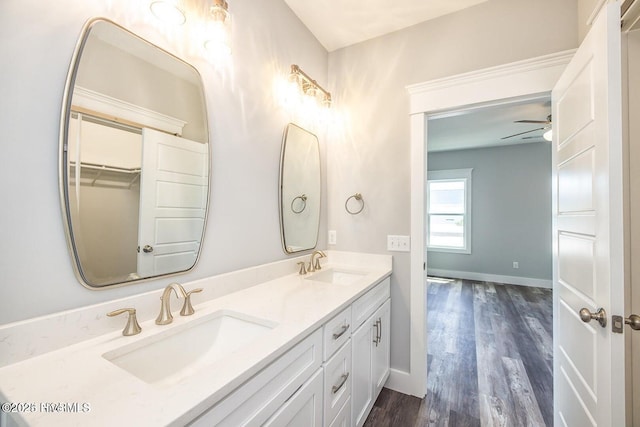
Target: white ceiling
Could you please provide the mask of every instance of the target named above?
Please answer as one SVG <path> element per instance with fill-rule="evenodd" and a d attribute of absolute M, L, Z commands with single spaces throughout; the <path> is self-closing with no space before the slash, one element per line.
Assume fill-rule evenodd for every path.
<path fill-rule="evenodd" d="M 429 119 L 428 126 L 428 148 L 429 152 L 500 146 L 537 142 L 545 142 L 541 135 L 547 130 L 541 130 L 505 139 L 501 138 L 518 133 L 545 127 L 544 124 L 513 123 L 518 120 L 546 120 L 551 113 L 550 99 L 544 99 L 522 103 L 513 103 L 439 115 Z"/>
<path fill-rule="evenodd" d="M 328 51 L 331 51 L 398 30 L 482 3 L 488 0 L 338 0 L 284 0 L 298 17 Z"/>
<path fill-rule="evenodd" d="M 285 0 L 291 9 L 327 50 L 331 51 L 373 38 L 482 3 L 488 0 L 301 0 Z M 545 125 L 513 123 L 517 120 L 545 120 L 550 113 L 550 100 L 538 100 L 476 109 L 459 112 L 442 114 L 435 118 L 429 118 L 428 151 L 441 151 L 518 144 L 534 142 L 544 142 L 542 130 L 503 140 L 501 138 L 513 134 L 543 127 Z"/>

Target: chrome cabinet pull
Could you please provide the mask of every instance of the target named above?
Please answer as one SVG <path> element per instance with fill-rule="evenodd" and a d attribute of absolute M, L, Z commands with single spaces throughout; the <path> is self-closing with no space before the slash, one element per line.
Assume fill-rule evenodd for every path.
<path fill-rule="evenodd" d="M 336 340 L 346 333 L 350 326 L 351 325 L 347 324 L 342 326 L 340 331 L 336 333 L 333 333 L 333 339 Z"/>
<path fill-rule="evenodd" d="M 378 322 L 376 319 L 376 322 L 372 326 L 376 328 L 375 335 L 375 336 L 373 340 L 373 343 L 375 343 L 377 348 L 378 342 L 379 328 Z"/>
<path fill-rule="evenodd" d="M 382 334 L 382 323 L 381 318 L 378 318 L 377 322 L 379 326 L 378 329 L 378 339 L 377 337 L 378 343 L 381 342 Z"/>
<path fill-rule="evenodd" d="M 347 380 L 349 376 L 349 371 L 341 376 L 340 382 L 332 387 L 332 393 L 334 394 L 336 393 L 343 387 Z"/>
<path fill-rule="evenodd" d="M 597 312 L 592 313 L 586 308 L 582 308 L 579 312 L 580 319 L 584 322 L 588 323 L 592 320 L 597 320 L 601 327 L 606 327 L 607 323 L 607 316 L 606 312 L 603 308 L 599 308 Z"/>

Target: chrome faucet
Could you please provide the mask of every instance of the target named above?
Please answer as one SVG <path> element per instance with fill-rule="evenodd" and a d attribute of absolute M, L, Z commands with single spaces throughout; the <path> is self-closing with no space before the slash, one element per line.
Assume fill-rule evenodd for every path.
<path fill-rule="evenodd" d="M 165 288 L 161 297 L 161 307 L 160 312 L 158 316 L 154 322 L 158 325 L 165 325 L 169 324 L 173 321 L 173 317 L 171 313 L 170 304 L 171 291 L 174 291 L 178 297 L 187 298 L 187 295 L 183 287 L 178 283 L 171 283 Z"/>
<path fill-rule="evenodd" d="M 309 263 L 309 268 L 306 270 L 309 272 L 313 272 L 317 270 L 321 270 L 322 268 L 319 262 L 319 259 L 322 258 L 326 257 L 326 255 L 323 251 L 317 250 L 311 254 L 311 259 Z M 318 256 L 317 258 L 315 257 Z"/>

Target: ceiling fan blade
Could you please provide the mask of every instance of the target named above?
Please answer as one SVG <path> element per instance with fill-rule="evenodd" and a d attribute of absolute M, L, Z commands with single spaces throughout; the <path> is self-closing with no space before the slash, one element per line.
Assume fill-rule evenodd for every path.
<path fill-rule="evenodd" d="M 518 133 L 504 137 L 501 138 L 502 140 L 525 134 L 545 129 L 544 127 L 540 128 Z"/>

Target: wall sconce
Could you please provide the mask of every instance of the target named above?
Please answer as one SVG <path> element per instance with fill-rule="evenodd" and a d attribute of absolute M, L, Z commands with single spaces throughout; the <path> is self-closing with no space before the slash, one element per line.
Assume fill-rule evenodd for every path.
<path fill-rule="evenodd" d="M 224 63 L 226 58 L 230 56 L 231 50 L 230 45 L 231 33 L 230 28 L 231 18 L 226 0 L 150 0 L 149 7 L 152 13 L 157 19 L 166 24 L 176 26 L 185 24 L 184 34 L 190 39 L 188 43 L 199 47 L 200 55 L 217 63 Z"/>
<path fill-rule="evenodd" d="M 183 25 L 186 21 L 186 17 L 184 7 L 181 0 L 155 0 L 150 3 L 149 8 L 154 16 L 163 22 L 173 25 Z"/>
<path fill-rule="evenodd" d="M 228 11 L 228 4 L 226 0 L 212 0 L 212 4 L 209 9 L 209 13 L 208 20 L 205 31 L 205 39 L 204 46 L 206 50 L 216 58 L 230 55 L 231 51 L 230 45 L 231 23 L 231 17 Z"/>
<path fill-rule="evenodd" d="M 309 75 L 302 71 L 298 65 L 292 63 L 289 79 L 297 84 L 303 94 L 315 100 L 320 99 L 322 106 L 329 108 L 332 102 L 331 93 L 323 88 L 313 79 Z"/>

